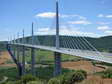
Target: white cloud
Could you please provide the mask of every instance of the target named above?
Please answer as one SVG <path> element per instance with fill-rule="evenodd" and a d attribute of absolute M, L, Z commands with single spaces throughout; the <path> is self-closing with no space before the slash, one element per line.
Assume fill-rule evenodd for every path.
<path fill-rule="evenodd" d="M 90 32 L 85 32 L 78 30 L 75 28 L 69 28 L 65 26 L 61 26 L 60 29 L 60 35 L 64 35 L 77 36 L 86 36 L 95 37 L 99 37 L 100 35 Z M 55 28 L 50 29 L 52 28 L 41 28 L 37 30 L 39 31 L 35 32 L 39 35 L 55 35 L 56 33 L 54 32 L 56 32 Z"/>
<path fill-rule="evenodd" d="M 112 15 L 109 15 L 99 14 L 98 17 L 103 18 L 112 18 Z"/>
<path fill-rule="evenodd" d="M 97 22 L 97 24 L 102 25 L 112 24 L 110 23 L 112 22 Z"/>
<path fill-rule="evenodd" d="M 100 26 L 96 28 L 99 30 L 106 30 L 110 29 L 109 26 Z"/>
<path fill-rule="evenodd" d="M 36 17 L 45 18 L 52 18 L 57 14 L 54 12 L 44 12 L 42 13 L 36 14 Z M 77 17 L 82 20 L 86 20 L 86 17 L 74 14 L 60 14 L 58 15 L 62 18 L 64 18 Z"/>
<path fill-rule="evenodd" d="M 106 17 L 108 18 L 112 18 L 112 15 L 107 15 Z"/>
<path fill-rule="evenodd" d="M 47 18 L 53 18 L 56 14 L 53 12 L 43 12 L 45 13 L 40 13 L 36 15 L 36 17 Z"/>
<path fill-rule="evenodd" d="M 103 14 L 99 14 L 98 17 L 104 17 L 104 15 Z"/>
<path fill-rule="evenodd" d="M 110 30 L 103 32 L 108 35 L 112 35 L 112 31 L 108 31 Z"/>
<path fill-rule="evenodd" d="M 91 24 L 91 22 L 84 20 L 80 20 L 78 21 L 70 21 L 67 23 L 72 24 L 81 24 L 86 25 Z"/>

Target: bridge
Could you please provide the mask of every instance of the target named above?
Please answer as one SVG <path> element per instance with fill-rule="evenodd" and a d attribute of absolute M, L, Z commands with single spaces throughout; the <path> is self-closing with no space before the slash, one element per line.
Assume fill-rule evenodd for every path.
<path fill-rule="evenodd" d="M 23 75 L 25 74 L 25 48 L 28 47 L 26 48 L 31 48 L 31 55 L 32 59 L 31 60 L 32 65 L 31 68 L 33 76 L 35 73 L 35 49 L 39 49 L 48 50 L 54 52 L 55 64 L 55 69 L 54 74 L 55 76 L 61 74 L 61 53 L 66 54 L 73 55 L 71 56 L 76 56 L 84 58 L 89 59 L 100 61 L 108 63 L 112 63 L 112 53 L 102 52 L 98 51 L 86 38 L 82 36 L 82 37 L 71 36 L 67 35 L 64 36 L 59 34 L 60 33 L 59 28 L 59 19 L 58 6 L 58 2 L 56 2 L 56 34 L 55 36 L 54 34 L 52 39 L 48 39 L 47 37 L 50 37 L 50 35 L 48 36 L 47 34 L 46 38 L 42 38 L 40 40 L 40 37 L 43 37 L 39 35 L 35 36 L 34 33 L 34 25 L 32 22 L 32 32 L 31 30 L 32 35 L 28 37 L 25 37 L 24 33 L 24 29 L 23 32 L 23 36 L 20 38 L 18 34 L 18 38 L 10 40 L 7 45 L 7 48 L 14 61 L 17 65 L 18 69 L 20 73 L 18 74 Z M 16 58 L 14 55 L 16 54 L 12 51 L 15 51 L 15 49 L 14 47 L 18 48 L 21 47 L 22 49 L 22 53 L 23 51 L 22 56 L 23 54 L 22 58 L 22 62 L 21 64 L 19 60 L 19 56 Z M 18 53 L 20 52 L 17 49 Z M 49 42 L 51 43 L 46 43 Z"/>

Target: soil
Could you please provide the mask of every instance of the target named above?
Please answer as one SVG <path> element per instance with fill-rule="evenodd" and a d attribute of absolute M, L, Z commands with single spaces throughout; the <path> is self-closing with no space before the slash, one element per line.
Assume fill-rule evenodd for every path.
<path fill-rule="evenodd" d="M 79 60 L 81 61 L 73 62 L 62 62 L 62 67 L 65 68 L 72 69 L 73 70 L 77 70 L 81 69 L 87 71 L 88 74 L 96 72 L 104 71 L 106 69 L 103 67 L 93 66 L 91 62 L 92 61 Z"/>
<path fill-rule="evenodd" d="M 77 84 L 112 84 L 112 79 L 106 78 L 102 78 L 99 76 L 93 75 L 91 75 L 87 77 L 87 79 L 80 83 Z"/>
<path fill-rule="evenodd" d="M 94 67 L 90 61 L 80 60 L 82 61 L 72 62 L 63 62 L 62 65 L 63 68 L 69 68 L 67 69 L 77 70 L 81 69 L 87 71 L 88 74 L 87 79 L 80 83 L 76 83 L 79 84 L 112 84 L 112 79 L 107 78 L 103 78 L 97 75 L 92 75 L 92 73 L 97 72 L 103 71 L 106 70 L 107 67 L 105 66 L 99 65 L 95 66 Z"/>
<path fill-rule="evenodd" d="M 9 64 L 5 63 L 9 60 L 12 60 L 11 57 L 7 51 L 3 51 L 5 52 L 0 52 L 0 66 L 4 66 L 15 67 L 17 65 L 13 64 Z"/>

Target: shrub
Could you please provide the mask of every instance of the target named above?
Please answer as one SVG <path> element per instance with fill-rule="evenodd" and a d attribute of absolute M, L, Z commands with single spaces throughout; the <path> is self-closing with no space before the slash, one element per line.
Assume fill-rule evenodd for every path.
<path fill-rule="evenodd" d="M 72 74 L 71 84 L 75 82 L 80 82 L 85 79 L 85 75 L 81 72 L 77 71 Z"/>
<path fill-rule="evenodd" d="M 62 84 L 74 84 L 75 82 L 79 82 L 85 79 L 85 77 L 83 73 L 78 71 L 74 71 L 76 72 L 71 72 L 63 76 L 63 79 Z"/>
<path fill-rule="evenodd" d="M 36 81 L 37 79 L 37 78 L 29 74 L 27 75 L 25 75 L 21 77 L 21 79 L 22 83 L 26 84 L 27 83 L 30 81 Z"/>
<path fill-rule="evenodd" d="M 39 81 L 31 81 L 26 84 L 45 84 L 43 82 L 38 80 Z"/>
<path fill-rule="evenodd" d="M 50 79 L 48 83 L 49 84 L 74 84 L 75 82 L 79 82 L 85 79 L 87 75 L 87 73 L 85 71 L 81 70 L 76 70 L 78 71 L 74 71 L 66 73 L 65 74 L 55 78 Z"/>
<path fill-rule="evenodd" d="M 14 82 L 10 81 L 7 82 L 7 83 L 4 84 L 16 84 Z"/>
<path fill-rule="evenodd" d="M 15 84 L 22 84 L 22 80 L 19 80 L 14 83 Z"/>
<path fill-rule="evenodd" d="M 83 74 L 85 77 L 86 79 L 87 75 L 87 72 L 83 70 L 77 70 L 77 72 L 79 72 L 83 73 Z"/>
<path fill-rule="evenodd" d="M 57 78 L 53 78 L 49 80 L 48 83 L 49 84 L 61 84 L 60 80 Z"/>
<path fill-rule="evenodd" d="M 112 69 L 107 69 L 107 70 L 102 72 L 102 77 L 105 78 L 112 78 Z"/>

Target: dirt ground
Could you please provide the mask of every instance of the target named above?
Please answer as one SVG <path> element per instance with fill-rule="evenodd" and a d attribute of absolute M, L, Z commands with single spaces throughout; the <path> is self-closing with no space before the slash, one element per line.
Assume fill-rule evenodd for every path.
<path fill-rule="evenodd" d="M 99 67 L 95 66 L 94 67 L 90 61 L 80 60 L 82 61 L 74 62 L 63 62 L 62 65 L 63 68 L 68 68 L 69 69 L 76 70 L 81 69 L 87 71 L 88 74 L 90 74 L 95 72 L 99 72 L 104 70 L 106 69 Z M 80 83 L 77 84 L 112 84 L 112 79 L 107 79 L 106 77 L 106 79 L 99 77 L 101 76 L 92 75 L 88 75 L 87 78 L 87 79 Z M 101 66 L 104 67 L 106 66 Z"/>
<path fill-rule="evenodd" d="M 0 52 L 0 66 L 8 66 L 12 67 L 13 66 L 17 66 L 14 64 L 9 64 L 5 63 L 9 60 L 12 60 L 11 57 L 7 51 L 3 51 L 5 52 Z"/>
<path fill-rule="evenodd" d="M 62 65 L 63 68 L 68 68 L 73 70 L 77 70 L 81 69 L 87 71 L 87 73 L 91 73 L 98 72 L 105 70 L 104 68 L 93 66 L 91 62 L 90 61 L 80 60 L 82 61 L 72 62 L 63 62 Z"/>
<path fill-rule="evenodd" d="M 80 83 L 77 84 L 112 84 L 112 79 L 106 78 L 101 78 L 100 76 L 90 75 L 92 76 L 88 76 L 87 79 Z"/>

